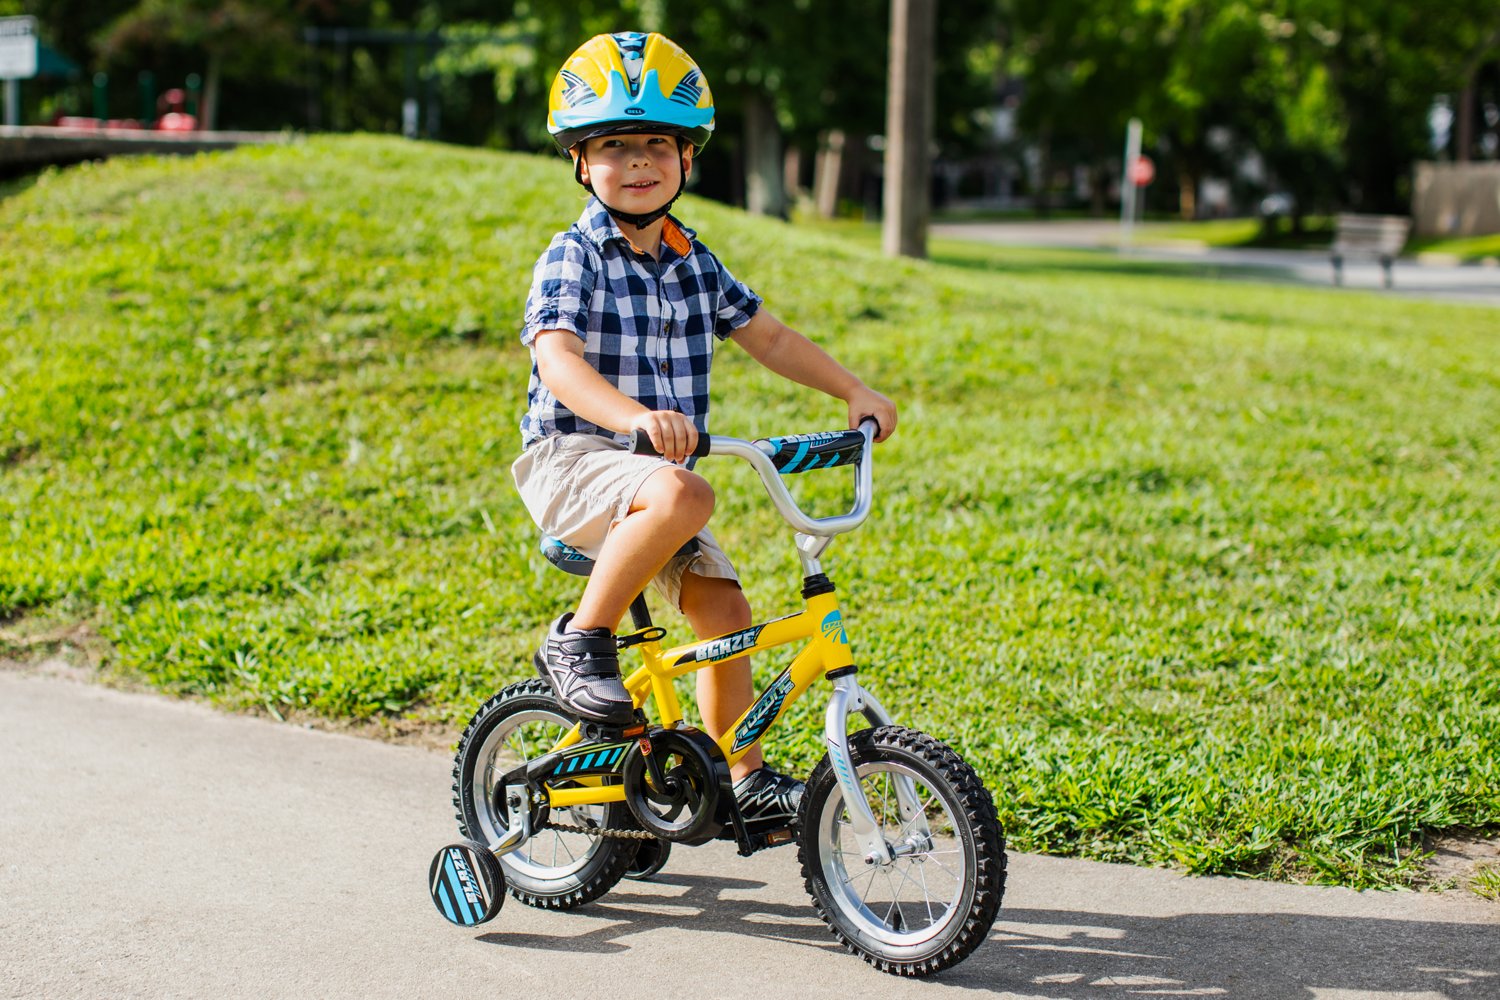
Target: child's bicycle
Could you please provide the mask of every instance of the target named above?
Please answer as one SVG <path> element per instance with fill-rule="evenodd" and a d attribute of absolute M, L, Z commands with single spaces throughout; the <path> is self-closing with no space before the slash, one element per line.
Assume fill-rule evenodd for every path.
<path fill-rule="evenodd" d="M 663 650 L 664 629 L 653 625 L 642 594 L 630 606 L 635 632 L 616 637 L 620 649 L 636 649 L 643 663 L 624 679 L 638 707 L 636 724 L 623 729 L 577 722 L 540 678 L 510 684 L 480 708 L 460 738 L 454 770 L 454 800 L 463 841 L 438 851 L 428 875 L 432 899 L 445 918 L 464 927 L 484 923 L 499 911 L 506 891 L 527 905 L 563 911 L 594 900 L 625 877 L 647 878 L 661 867 L 672 844 L 697 845 L 716 838 L 734 840 L 742 855 L 797 840 L 804 881 L 817 911 L 842 945 L 883 971 L 911 977 L 932 974 L 964 959 L 987 935 L 1000 907 L 1005 877 L 1004 842 L 990 795 L 969 765 L 944 744 L 920 732 L 894 725 L 887 711 L 859 683 L 837 597 L 818 560 L 832 537 L 861 525 L 871 511 L 874 420 L 855 430 L 749 441 L 725 437 L 700 438 L 699 455 L 735 455 L 754 465 L 780 514 L 794 527 L 803 571 L 804 611 L 705 641 Z M 823 676 L 832 682 L 825 723 L 826 754 L 809 776 L 796 824 L 760 830 L 742 820 L 728 770 Z M 807 645 L 719 740 L 685 724 L 673 680 L 730 657 L 760 652 L 801 640 Z M 844 515 L 813 519 L 800 510 L 780 475 L 857 463 L 855 507 Z M 592 562 L 553 538 L 542 547 L 555 566 L 587 576 Z M 873 728 L 848 732 L 849 713 L 861 712 Z M 654 455 L 649 441 L 638 435 L 632 450 Z M 648 700 L 656 706 L 654 724 L 640 711 Z"/>

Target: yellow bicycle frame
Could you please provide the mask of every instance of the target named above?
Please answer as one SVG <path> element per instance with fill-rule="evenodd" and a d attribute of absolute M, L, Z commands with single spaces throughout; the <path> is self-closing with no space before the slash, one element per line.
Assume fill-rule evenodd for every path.
<path fill-rule="evenodd" d="M 649 699 L 654 703 L 658 723 L 669 729 L 684 718 L 673 684 L 675 679 L 725 660 L 757 653 L 801 640 L 809 641 L 792 662 L 716 742 L 730 766 L 740 760 L 808 689 L 812 683 L 830 671 L 854 665 L 836 594 L 830 591 L 808 597 L 803 611 L 718 637 L 664 650 L 657 639 L 639 643 L 643 664 L 623 681 L 638 708 Z M 548 788 L 550 806 L 555 808 L 623 801 L 626 793 L 622 785 L 604 785 L 599 778 L 573 779 L 567 789 Z M 577 724 L 551 749 L 562 750 L 581 739 Z"/>

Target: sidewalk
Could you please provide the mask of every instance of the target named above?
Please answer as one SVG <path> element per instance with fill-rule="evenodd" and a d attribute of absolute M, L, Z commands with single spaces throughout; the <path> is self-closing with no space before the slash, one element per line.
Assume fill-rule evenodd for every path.
<path fill-rule="evenodd" d="M 1092 220 L 942 223 L 931 226 L 931 236 L 1018 246 L 1050 247 L 1104 251 L 1125 260 L 1181 264 L 1185 268 L 1210 266 L 1238 270 L 1237 278 L 1333 288 L 1331 262 L 1327 250 L 1284 250 L 1213 248 L 1183 241 L 1153 242 L 1150 226 L 1137 228 L 1132 246 L 1121 248 L 1121 230 L 1118 221 Z M 1500 306 L 1500 267 L 1454 264 L 1403 258 L 1393 265 L 1394 295 L 1452 302 L 1464 302 Z M 1344 263 L 1344 288 L 1382 291 L 1383 275 L 1378 263 L 1372 260 L 1354 260 Z"/>
<path fill-rule="evenodd" d="M 965 963 L 932 981 L 904 981 L 878 973 L 834 945 L 803 893 L 793 847 L 739 859 L 726 844 L 676 850 L 657 883 L 624 882 L 600 902 L 571 913 L 542 913 L 510 900 L 493 923 L 465 932 L 438 917 L 424 889 L 428 859 L 454 835 L 447 755 L 213 712 L 196 704 L 0 670 L 0 997 L 612 997 L 871 997 L 1124 998 L 1183 996 L 1325 1000 L 1491 1000 L 1500 995 L 1500 907 L 1473 898 L 1302 887 L 1014 854 L 1004 908 L 991 938 Z"/>

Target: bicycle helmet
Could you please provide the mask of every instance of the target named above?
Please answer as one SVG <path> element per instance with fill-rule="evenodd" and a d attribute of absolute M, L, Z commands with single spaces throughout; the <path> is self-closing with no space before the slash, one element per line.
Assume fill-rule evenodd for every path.
<path fill-rule="evenodd" d="M 563 64 L 552 84 L 549 98 L 548 131 L 565 154 L 588 139 L 609 134 L 650 133 L 671 135 L 701 151 L 715 129 L 713 97 L 701 69 L 683 49 L 660 33 L 621 32 L 597 35 L 580 46 Z M 685 174 L 676 195 L 658 211 L 639 216 L 605 207 L 614 217 L 641 227 L 663 216 L 681 193 L 686 180 Z M 582 151 L 575 156 L 575 179 L 581 180 Z"/>

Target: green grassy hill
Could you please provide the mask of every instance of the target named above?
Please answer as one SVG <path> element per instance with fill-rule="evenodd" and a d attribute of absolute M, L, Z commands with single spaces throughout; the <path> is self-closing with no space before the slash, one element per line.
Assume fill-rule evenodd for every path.
<path fill-rule="evenodd" d="M 1495 312 L 1363 294 L 1196 281 L 1149 265 L 1102 268 L 1073 256 L 940 245 L 937 264 L 888 261 L 861 245 L 687 199 L 680 213 L 773 308 L 903 405 L 902 430 L 878 454 L 876 515 L 828 551 L 866 681 L 901 719 L 951 741 L 981 770 L 1016 848 L 1356 886 L 1413 883 L 1422 831 L 1500 823 L 1500 475 L 1495 467 L 1500 371 Z M 109 671 L 241 709 L 291 715 L 460 723 L 495 687 L 524 675 L 542 623 L 574 600 L 578 584 L 546 566 L 509 479 L 528 366 L 516 335 L 533 260 L 582 203 L 561 162 L 358 137 L 189 159 L 121 160 L 54 173 L 0 203 L 0 618 L 11 638 L 86 620 L 102 635 Z M 792 610 L 799 590 L 790 537 L 746 469 L 728 460 L 700 466 L 720 488 L 715 530 L 739 564 L 753 604 L 765 618 Z M 753 436 L 839 427 L 839 405 L 766 375 L 731 344 L 716 366 L 716 432 Z M 805 770 L 819 752 L 820 709 L 807 698 L 772 758 Z M 847 485 L 839 473 L 793 484 L 824 511 L 840 505 Z"/>

